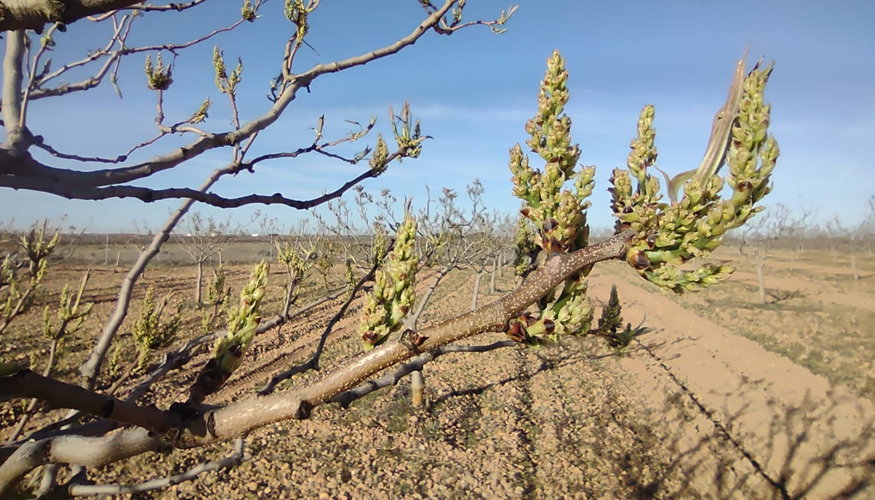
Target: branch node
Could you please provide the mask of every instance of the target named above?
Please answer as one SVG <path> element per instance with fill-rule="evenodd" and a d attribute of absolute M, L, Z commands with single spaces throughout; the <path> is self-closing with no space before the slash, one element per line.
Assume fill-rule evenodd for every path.
<path fill-rule="evenodd" d="M 294 418 L 298 420 L 302 420 L 309 419 L 313 406 L 313 405 L 305 400 L 300 400 L 298 408 L 295 413 Z"/>
<path fill-rule="evenodd" d="M 399 341 L 402 345 L 414 354 L 418 354 L 421 352 L 419 348 L 428 338 L 419 334 L 413 329 L 408 328 L 403 331 Z"/>

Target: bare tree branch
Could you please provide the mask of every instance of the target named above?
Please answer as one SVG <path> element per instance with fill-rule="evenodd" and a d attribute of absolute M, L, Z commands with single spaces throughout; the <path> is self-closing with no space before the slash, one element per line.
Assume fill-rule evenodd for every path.
<path fill-rule="evenodd" d="M 4 150 L 9 150 L 9 154 L 15 157 L 25 153 L 24 139 L 20 124 L 21 108 L 20 96 L 23 82 L 23 74 L 22 70 L 25 46 L 25 34 L 22 30 L 7 34 L 6 51 L 3 64 L 3 107 L 2 111 L 6 136 L 2 145 Z"/>
<path fill-rule="evenodd" d="M 96 382 L 100 367 L 114 337 L 127 314 L 134 285 L 141 275 L 152 258 L 157 255 L 161 247 L 170 237 L 171 232 L 195 202 L 193 199 L 186 199 L 155 235 L 149 247 L 141 253 L 137 260 L 125 277 L 120 288 L 115 307 L 87 361 L 80 366 L 79 370 L 82 377 L 82 387 L 92 390 Z M 230 173 L 233 169 L 217 169 L 198 190 L 204 193 L 213 186 L 223 175 Z"/>
<path fill-rule="evenodd" d="M 183 4 L 181 3 L 173 3 L 165 5 L 157 5 L 138 3 L 124 8 L 131 10 L 135 9 L 140 11 L 149 12 L 164 12 L 173 11 L 180 12 L 199 5 L 207 1 L 208 0 L 192 0 L 191 2 Z M 100 22 L 112 16 L 117 11 L 110 11 L 98 16 L 89 16 L 87 20 L 95 22 Z"/>
<path fill-rule="evenodd" d="M 0 187 L 34 190 L 57 195 L 69 199 L 92 200 L 101 200 L 113 198 L 134 198 L 147 203 L 170 199 L 184 199 L 199 202 L 221 208 L 234 208 L 254 204 L 278 204 L 297 209 L 309 209 L 339 197 L 354 186 L 366 179 L 378 176 L 382 172 L 369 169 L 331 192 L 309 200 L 298 200 L 287 198 L 278 192 L 272 195 L 249 195 L 233 198 L 227 198 L 198 189 L 182 188 L 153 189 L 126 185 L 103 187 L 78 186 L 48 181 L 44 179 L 0 176 Z"/>
<path fill-rule="evenodd" d="M 176 52 L 201 43 L 219 34 L 232 31 L 246 21 L 241 19 L 228 26 L 214 30 L 207 34 L 184 43 L 176 44 L 168 44 L 134 47 L 125 47 L 125 42 L 135 17 L 131 16 L 126 25 L 123 19 L 106 48 L 96 51 L 83 59 L 66 65 L 36 81 L 35 86 L 31 93 L 31 99 L 35 100 L 50 97 L 60 96 L 75 92 L 87 91 L 98 86 L 109 72 L 110 68 L 115 65 L 113 73 L 117 73 L 119 64 L 122 57 L 138 53 L 165 51 Z M 42 88 L 42 85 L 60 76 L 72 68 L 93 62 L 105 57 L 109 57 L 95 74 L 77 83 L 65 83 L 55 88 Z M 121 46 L 112 52 L 110 48 L 116 43 Z"/>
<path fill-rule="evenodd" d="M 202 463 L 182 473 L 164 478 L 155 479 L 137 484 L 70 485 L 68 492 L 72 496 L 113 495 L 133 495 L 180 484 L 192 480 L 201 474 L 230 468 L 238 465 L 250 459 L 249 455 L 245 453 L 244 441 L 241 437 L 235 440 L 233 453 L 221 459 Z"/>
<path fill-rule="evenodd" d="M 32 30 L 41 33 L 45 25 L 51 23 L 59 23 L 70 24 L 85 17 L 101 14 L 136 4 L 137 0 L 66 0 L 62 2 L 56 2 L 48 0 L 4 0 L 2 7 L 2 16 L 0 16 L 0 32 L 16 30 Z"/>
<path fill-rule="evenodd" d="M 153 406 L 145 407 L 93 392 L 74 385 L 37 374 L 28 369 L 23 369 L 10 376 L 0 377 L 0 400 L 5 401 L 14 398 L 34 398 L 43 401 L 56 408 L 75 409 L 85 413 L 124 423 L 133 425 L 160 432 L 171 427 L 176 423 L 172 413 L 157 409 Z"/>
<path fill-rule="evenodd" d="M 21 189 L 32 189 L 77 198 L 74 193 L 69 192 L 61 186 L 62 184 L 98 187 L 122 183 L 144 178 L 159 172 L 173 168 L 212 149 L 234 145 L 241 142 L 273 124 L 295 98 L 300 88 L 307 88 L 319 76 L 366 64 L 396 53 L 405 48 L 412 45 L 430 29 L 434 27 L 456 1 L 448 0 L 442 8 L 427 18 L 409 35 L 388 46 L 343 60 L 327 64 L 318 64 L 306 72 L 298 75 L 291 75 L 287 86 L 268 112 L 234 130 L 202 137 L 190 144 L 142 163 L 122 168 L 86 172 L 50 167 L 38 163 L 26 153 L 23 157 L 0 149 L 0 173 L 12 177 L 24 176 L 37 177 L 46 182 L 20 182 L 16 187 L 7 178 L 5 186 Z M 91 192 L 84 199 L 101 199 L 118 196 Z M 142 199 L 148 197 L 141 192 L 127 192 L 123 195 Z M 182 197 L 191 193 L 183 192 L 176 195 L 165 195 L 165 198 Z M 4 107 L 18 99 L 17 94 L 10 100 L 4 99 Z M 32 98 L 39 95 L 35 91 Z"/>

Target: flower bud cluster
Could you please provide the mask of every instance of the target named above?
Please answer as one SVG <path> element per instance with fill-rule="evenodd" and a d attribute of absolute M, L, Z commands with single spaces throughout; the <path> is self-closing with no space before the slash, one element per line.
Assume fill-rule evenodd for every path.
<path fill-rule="evenodd" d="M 231 311 L 228 322 L 228 334 L 216 342 L 213 357 L 217 364 L 220 371 L 224 374 L 226 379 L 239 367 L 242 361 L 242 357 L 254 338 L 257 327 L 261 320 L 258 310 L 264 297 L 269 271 L 269 264 L 263 259 L 255 268 L 249 281 L 241 292 L 239 306 Z"/>
<path fill-rule="evenodd" d="M 277 251 L 277 260 L 286 266 L 291 279 L 296 280 L 302 279 L 307 271 L 312 267 L 312 262 L 316 254 L 316 247 L 312 244 L 307 248 L 298 248 L 290 243 L 284 241 L 281 245 L 278 241 L 276 245 Z"/>
<path fill-rule="evenodd" d="M 594 182 L 595 167 L 576 168 L 581 153 L 578 144 L 572 144 L 570 135 L 571 119 L 562 112 L 569 98 L 567 86 L 568 73 L 564 65 L 564 58 L 555 50 L 547 63 L 548 67 L 541 85 L 538 114 L 527 122 L 526 131 L 530 136 L 526 144 L 547 162 L 543 172 L 529 166 L 529 159 L 518 144 L 511 149 L 509 167 L 513 175 L 513 194 L 526 202 L 527 206 L 520 212 L 532 222 L 539 231 L 538 245 L 547 252 L 564 252 L 586 246 L 588 235 L 585 213 L 590 204 L 586 199 L 591 195 Z M 568 180 L 573 181 L 574 191 L 562 188 Z"/>
<path fill-rule="evenodd" d="M 151 55 L 147 55 L 145 62 L 145 72 L 147 76 L 147 85 L 150 90 L 167 90 L 173 81 L 172 76 L 172 65 L 164 66 L 160 52 L 159 51 L 155 66 L 153 66 Z"/>
<path fill-rule="evenodd" d="M 763 208 L 754 206 L 771 190 L 769 179 L 779 154 L 777 143 L 767 132 L 770 106 L 763 103 L 763 94 L 772 66 L 760 70 L 758 64 L 744 79 L 744 90 L 733 125 L 727 163 L 729 171 L 725 179 L 716 175 L 702 179 L 692 176 L 684 185 L 684 197 L 671 205 L 660 203 L 659 184 L 646 170 L 656 160 L 656 150 L 653 144 L 655 133 L 652 127 L 653 106 L 645 107 L 639 119 L 637 138 L 632 141 L 627 170 L 615 170 L 611 178 L 613 200 L 612 207 L 620 225 L 634 229 L 639 237 L 626 254 L 626 261 L 649 281 L 677 293 L 698 290 L 705 286 L 725 280 L 734 270 L 728 265 L 706 265 L 690 273 L 676 268 L 691 259 L 705 257 L 722 244 L 727 230 L 740 226 Z M 734 191 L 730 198 L 720 198 L 725 183 Z M 637 181 L 637 188 L 633 192 L 632 177 Z"/>
<path fill-rule="evenodd" d="M 386 169 L 388 165 L 388 148 L 386 143 L 381 134 L 378 134 L 377 144 L 369 162 L 371 169 L 377 172 L 377 175 L 381 175 Z"/>
<path fill-rule="evenodd" d="M 392 124 L 393 132 L 398 148 L 403 152 L 398 158 L 400 163 L 404 157 L 417 158 L 422 150 L 421 143 L 430 136 L 423 136 L 421 133 L 420 120 L 413 121 L 409 106 L 409 102 L 405 101 L 400 115 L 396 116 L 390 106 L 390 120 Z"/>
<path fill-rule="evenodd" d="M 417 267 L 417 258 L 414 249 L 416 230 L 416 221 L 408 212 L 397 233 L 394 247 L 387 257 L 384 267 L 376 271 L 374 289 L 368 298 L 363 311 L 359 329 L 362 335 L 363 349 L 367 351 L 386 341 L 390 334 L 401 329 L 403 319 L 415 302 L 415 275 Z"/>
<path fill-rule="evenodd" d="M 511 149 L 509 167 L 513 175 L 513 194 L 524 201 L 517 237 L 518 272 L 524 272 L 528 268 L 537 248 L 549 255 L 554 252 L 570 252 L 587 246 L 589 233 L 585 211 L 591 205 L 587 200 L 593 191 L 595 167 L 577 167 L 581 152 L 579 146 L 571 141 L 571 119 L 562 111 L 569 98 L 567 85 L 568 73 L 560 54 L 555 50 L 547 62 L 547 70 L 539 92 L 538 112 L 526 125 L 526 132 L 531 136 L 525 143 L 547 163 L 542 171 L 534 169 L 518 144 Z M 593 309 L 586 295 L 586 278 L 589 268 L 566 279 L 540 302 L 538 315 L 525 314 L 511 321 L 507 334 L 512 339 L 533 346 L 556 340 L 559 335 L 574 334 L 589 330 L 593 316 Z M 538 234 L 533 234 L 528 228 L 530 222 Z M 569 180 L 574 189 L 564 187 Z"/>

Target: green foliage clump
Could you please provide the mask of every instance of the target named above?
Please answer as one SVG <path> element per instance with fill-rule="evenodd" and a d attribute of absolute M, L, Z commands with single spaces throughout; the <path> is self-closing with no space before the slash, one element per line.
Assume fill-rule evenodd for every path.
<path fill-rule="evenodd" d="M 203 304 L 202 323 L 202 332 L 207 333 L 213 330 L 217 319 L 226 311 L 231 292 L 230 287 L 225 287 L 226 279 L 224 268 L 221 264 L 218 268 L 213 271 L 213 277 L 210 281 L 207 288 L 206 302 Z"/>
<path fill-rule="evenodd" d="M 374 234 L 371 255 L 371 265 L 377 268 L 386 256 L 388 249 L 388 236 L 386 231 L 382 224 L 378 223 L 374 223 Z"/>
<path fill-rule="evenodd" d="M 707 264 L 694 271 L 682 271 L 677 267 L 693 258 L 705 257 L 723 242 L 727 230 L 741 226 L 763 208 L 755 205 L 771 190 L 769 179 L 779 154 L 777 143 L 768 132 L 770 106 L 763 103 L 763 92 L 773 66 L 760 69 L 760 62 L 742 79 L 745 58 L 741 58 L 727 104 L 718 113 L 704 162 L 699 169 L 675 178 L 686 179 L 683 198 L 670 204 L 662 202 L 659 180 L 647 171 L 657 160 L 653 106 L 645 106 L 639 118 L 626 169 L 615 169 L 611 177 L 612 209 L 617 220 L 616 231 L 633 229 L 625 259 L 647 280 L 675 293 L 695 290 L 725 280 L 733 270 L 729 266 Z M 571 119 L 562 111 L 569 98 L 567 84 L 568 74 L 561 56 L 555 50 L 547 62 L 547 71 L 540 87 L 538 113 L 525 125 L 530 137 L 525 143 L 546 162 L 543 171 L 533 168 L 518 143 L 509 151 L 514 195 L 523 200 L 521 228 L 517 235 L 518 272 L 526 272 L 532 262 L 545 260 L 552 253 L 568 253 L 587 247 L 589 231 L 585 215 L 594 184 L 595 167 L 577 166 L 581 151 L 571 140 Z M 586 277 L 591 269 L 586 267 L 552 290 L 538 302 L 537 314 L 526 313 L 509 322 L 507 333 L 512 339 L 532 345 L 555 340 L 558 335 L 588 332 L 594 314 L 586 295 Z M 628 327 L 618 334 L 620 320 L 618 308 L 603 319 L 619 349 L 644 330 Z M 536 259 L 523 259 L 532 239 L 542 254 Z M 725 180 L 717 174 L 725 158 L 729 171 Z M 725 183 L 730 185 L 732 196 L 720 197 Z M 529 222 L 537 234 L 525 234 Z"/>
<path fill-rule="evenodd" d="M 213 64 L 215 75 L 215 82 L 218 89 L 221 93 L 226 94 L 232 98 L 236 97 L 237 86 L 242 79 L 242 59 L 238 58 L 238 62 L 235 68 L 230 75 L 227 72 L 224 59 L 223 51 L 218 48 L 218 46 L 214 46 L 213 57 Z"/>
<path fill-rule="evenodd" d="M 48 240 L 46 233 L 47 224 L 44 222 L 20 237 L 17 246 L 27 261 L 19 262 L 15 255 L 5 255 L 0 263 L 0 334 L 4 331 L 15 317 L 26 312 L 32 304 L 36 293 L 41 285 L 47 269 L 50 257 L 60 241 L 60 235 L 58 231 Z M 19 270 L 24 267 L 28 268 L 26 275 Z"/>
<path fill-rule="evenodd" d="M 328 241 L 324 246 L 323 250 L 317 256 L 315 266 L 322 279 L 324 288 L 326 293 L 330 292 L 330 286 L 329 279 L 337 250 L 337 249 L 333 241 Z"/>
<path fill-rule="evenodd" d="M 157 56 L 156 64 L 153 66 L 151 55 L 147 55 L 145 62 L 145 72 L 147 76 L 147 84 L 149 89 L 159 91 L 167 90 L 173 81 L 172 76 L 172 65 L 164 66 L 160 51 Z"/>
<path fill-rule="evenodd" d="M 300 249 L 288 242 L 284 242 L 280 245 L 279 241 L 276 245 L 277 251 L 277 260 L 284 264 L 286 268 L 289 280 L 296 282 L 300 281 L 312 265 L 311 262 L 316 254 L 316 249 L 312 245 L 305 249 Z"/>
<path fill-rule="evenodd" d="M 218 362 L 219 366 L 230 374 L 239 366 L 243 354 L 248 348 L 254 338 L 257 327 L 261 320 L 259 309 L 265 293 L 269 271 L 269 264 L 263 259 L 255 268 L 249 281 L 241 292 L 239 306 L 230 313 L 228 323 L 228 334 L 217 342 L 214 349 L 214 357 Z"/>
<path fill-rule="evenodd" d="M 355 275 L 352 268 L 352 260 L 348 258 L 345 262 L 345 279 L 347 287 L 347 297 L 351 296 L 357 282 Z"/>
<path fill-rule="evenodd" d="M 414 158 L 418 158 L 422 150 L 421 142 L 430 137 L 421 135 L 420 120 L 413 121 L 408 102 L 405 101 L 400 115 L 395 115 L 391 107 L 389 109 L 393 132 L 398 148 L 402 152 L 398 158 L 400 163 L 404 157 Z"/>
<path fill-rule="evenodd" d="M 651 329 L 646 327 L 640 326 L 636 328 L 632 328 L 631 323 L 627 323 L 623 329 L 622 307 L 615 284 L 612 286 L 609 301 L 603 309 L 598 324 L 596 335 L 603 337 L 607 340 L 607 344 L 611 348 L 619 355 L 625 354 L 633 340 L 638 337 L 651 331 Z"/>
<path fill-rule="evenodd" d="M 165 295 L 156 306 L 154 298 L 154 287 L 150 285 L 146 292 L 140 313 L 133 327 L 133 334 L 138 350 L 137 370 L 144 368 L 152 351 L 169 345 L 178 331 L 181 319 L 179 308 L 166 323 L 161 318 L 167 305 L 172 297 L 172 293 Z"/>
<path fill-rule="evenodd" d="M 538 252 L 539 247 L 535 241 L 535 233 L 532 225 L 527 218 L 521 215 L 518 219 L 517 228 L 514 241 L 514 263 L 516 276 L 525 276 L 530 269 Z"/>
<path fill-rule="evenodd" d="M 608 304 L 603 308 L 601 316 L 598 322 L 598 331 L 600 335 L 609 336 L 615 334 L 622 325 L 622 307 L 619 300 L 616 285 L 612 285 Z"/>

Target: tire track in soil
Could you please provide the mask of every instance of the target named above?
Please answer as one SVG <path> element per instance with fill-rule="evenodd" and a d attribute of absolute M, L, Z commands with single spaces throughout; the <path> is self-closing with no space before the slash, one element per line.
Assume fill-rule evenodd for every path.
<path fill-rule="evenodd" d="M 594 273 L 590 278 L 591 294 L 607 298 L 612 281 L 616 284 L 624 307 L 624 320 L 636 324 L 646 316 L 646 324 L 659 330 L 641 340 L 648 348 L 633 350 L 619 362 L 623 371 L 631 377 L 631 385 L 655 410 L 665 405 L 659 394 L 688 393 L 703 410 L 682 433 L 684 446 L 692 450 L 698 440 L 709 440 L 709 453 L 691 453 L 684 467 L 696 467 L 696 480 L 704 487 L 709 481 L 718 486 L 720 498 L 814 498 L 830 498 L 858 479 L 873 473 L 872 467 L 840 467 L 836 462 L 851 462 L 875 455 L 873 424 L 875 409 L 870 401 L 856 396 L 844 387 L 832 387 L 827 380 L 788 360 L 767 351 L 755 342 L 739 337 L 683 308 L 666 297 L 642 289 L 626 280 Z M 721 426 L 732 440 L 723 444 L 725 457 L 713 453 L 713 433 L 721 434 Z M 778 491 L 768 485 L 769 481 L 781 483 Z M 751 459 L 737 458 L 739 451 L 750 455 Z M 760 466 L 762 473 L 751 470 Z"/>

